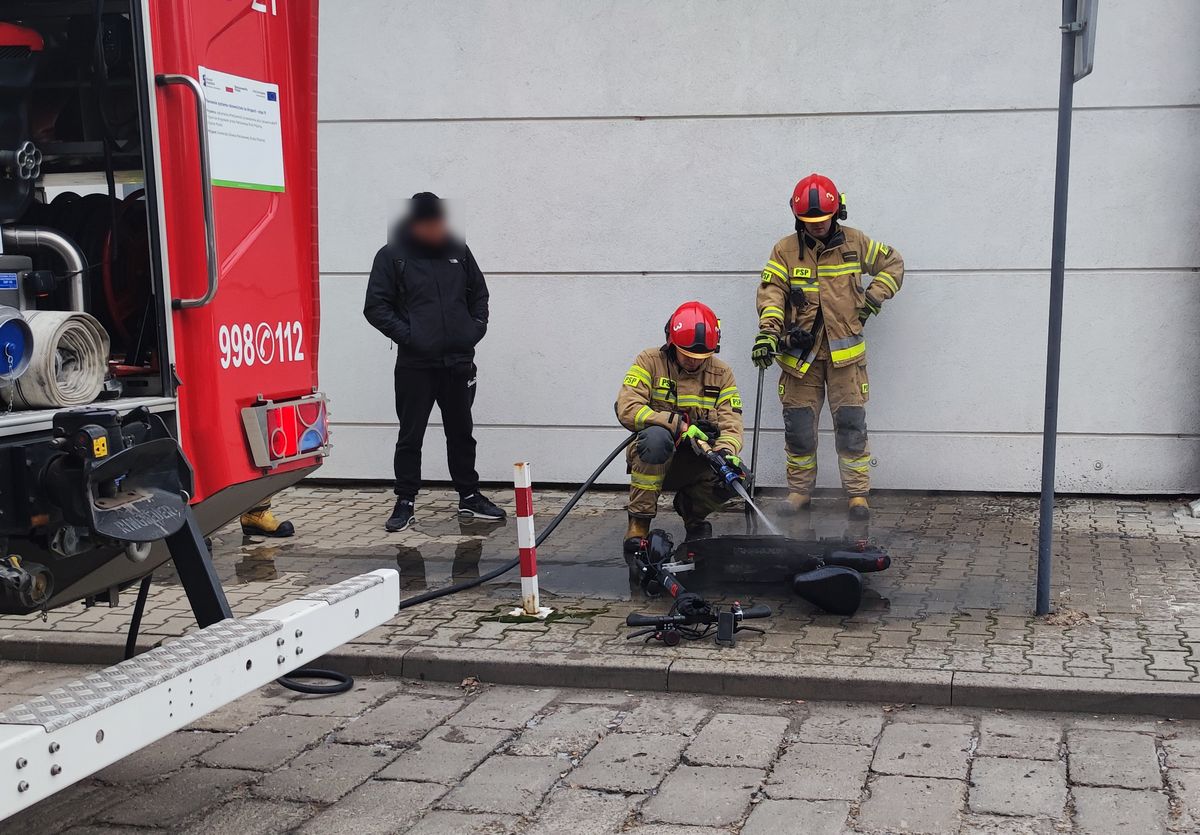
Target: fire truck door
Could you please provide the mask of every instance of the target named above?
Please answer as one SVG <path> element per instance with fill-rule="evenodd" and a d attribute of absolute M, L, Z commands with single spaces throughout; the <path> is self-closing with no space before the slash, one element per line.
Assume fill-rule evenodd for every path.
<path fill-rule="evenodd" d="M 196 469 L 197 500 L 263 474 L 252 462 L 240 411 L 260 397 L 275 401 L 316 391 L 318 305 L 316 261 L 316 0 L 143 0 L 157 127 L 158 188 L 170 282 L 174 362 L 180 385 L 180 425 L 184 450 Z M 286 463 L 280 469 L 303 467 L 312 460 Z"/>

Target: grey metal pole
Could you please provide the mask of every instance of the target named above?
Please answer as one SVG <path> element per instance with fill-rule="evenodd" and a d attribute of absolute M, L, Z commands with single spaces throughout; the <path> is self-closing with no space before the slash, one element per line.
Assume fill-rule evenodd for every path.
<path fill-rule="evenodd" d="M 752 500 L 755 496 L 757 488 L 758 468 L 759 437 L 762 411 L 762 403 L 764 390 L 765 368 L 760 368 L 758 372 L 757 390 L 752 435 L 751 468 L 751 476 L 749 494 Z M 758 518 L 748 503 L 745 509 L 747 528 L 747 534 L 757 533 Z"/>
<path fill-rule="evenodd" d="M 751 472 L 755 476 L 752 480 L 750 492 L 751 498 L 755 497 L 757 486 L 757 466 L 759 447 L 759 439 L 762 410 L 762 402 L 764 390 L 765 368 L 760 368 L 758 372 L 757 391 L 755 405 L 755 411 L 752 435 L 752 449 Z"/>
<path fill-rule="evenodd" d="M 1050 612 L 1050 599 L 1056 455 L 1065 261 L 1065 254 L 1075 55 L 1077 38 L 1076 16 L 1077 0 L 1062 0 L 1062 45 L 1053 225 L 1049 315 L 1040 502 L 1036 604 L 1036 614 L 1043 615 Z"/>

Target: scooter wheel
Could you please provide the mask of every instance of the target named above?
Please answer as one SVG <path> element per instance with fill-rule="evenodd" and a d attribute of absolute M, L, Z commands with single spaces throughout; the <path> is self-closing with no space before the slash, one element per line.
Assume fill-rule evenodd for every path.
<path fill-rule="evenodd" d="M 673 647 L 679 645 L 681 641 L 681 634 L 676 630 L 673 629 L 663 630 L 662 637 L 663 643 L 667 646 Z"/>

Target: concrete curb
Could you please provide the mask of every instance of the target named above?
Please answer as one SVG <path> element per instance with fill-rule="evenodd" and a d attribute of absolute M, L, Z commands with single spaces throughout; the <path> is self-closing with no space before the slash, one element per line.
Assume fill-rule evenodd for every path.
<path fill-rule="evenodd" d="M 856 667 L 838 667 L 792 664 L 763 665 L 737 661 L 715 661 L 663 655 L 608 655 L 586 652 L 551 653 L 423 647 L 400 650 L 383 644 L 349 644 L 312 663 L 356 675 L 386 675 L 454 683 L 471 676 L 484 683 L 718 694 L 754 698 L 857 701 L 1112 714 L 1149 714 L 1184 719 L 1200 719 L 1200 683 Z M 96 665 L 116 663 L 123 656 L 123 636 L 72 633 L 28 634 L 0 636 L 0 660 Z M 139 644 L 139 652 L 149 648 L 149 644 Z"/>
<path fill-rule="evenodd" d="M 670 665 L 667 690 L 675 691 L 786 699 L 898 702 L 944 705 L 952 704 L 952 673 L 935 670 L 927 671 L 880 668 L 835 667 L 793 664 L 764 665 L 733 661 L 718 662 L 681 658 Z"/>
<path fill-rule="evenodd" d="M 962 672 L 955 672 L 953 680 L 953 704 L 964 706 L 1114 714 L 1145 714 L 1191 719 L 1200 718 L 1200 683 L 1163 681 L 1157 682 L 1123 679 L 1106 679 Z"/>

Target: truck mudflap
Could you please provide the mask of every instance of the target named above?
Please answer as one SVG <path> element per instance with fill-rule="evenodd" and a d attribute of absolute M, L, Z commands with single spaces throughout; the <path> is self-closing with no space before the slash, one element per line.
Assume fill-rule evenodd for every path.
<path fill-rule="evenodd" d="M 396 616 L 400 599 L 399 573 L 392 569 L 380 569 L 307 594 L 269 610 L 245 618 L 224 620 L 165 643 L 161 646 L 0 713 L 0 761 L 9 763 L 7 775 L 0 784 L 0 821 L 114 763 L 212 711 L 292 671 Z"/>

